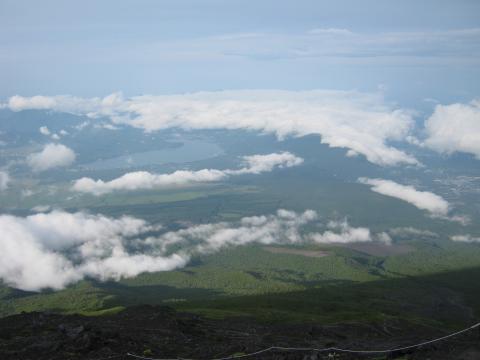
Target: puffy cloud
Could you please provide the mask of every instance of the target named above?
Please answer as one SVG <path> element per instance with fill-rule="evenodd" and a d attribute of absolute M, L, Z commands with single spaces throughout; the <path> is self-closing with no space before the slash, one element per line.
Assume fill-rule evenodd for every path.
<path fill-rule="evenodd" d="M 197 183 L 218 181 L 227 176 L 224 171 L 212 169 L 204 169 L 197 171 L 189 171 L 181 170 L 168 174 L 154 174 L 144 171 L 130 172 L 110 181 L 96 180 L 85 177 L 75 181 L 72 189 L 76 191 L 90 193 L 96 195 L 100 195 L 118 190 L 134 190 L 178 186 L 184 186 L 190 184 Z"/>
<path fill-rule="evenodd" d="M 454 152 L 463 152 L 472 154 L 478 159 L 480 159 L 480 100 L 475 100 L 468 104 L 437 105 L 434 112 L 425 123 L 425 128 L 427 135 L 424 145 L 438 152 L 443 153 L 450 154 Z"/>
<path fill-rule="evenodd" d="M 86 127 L 90 125 L 90 122 L 88 121 L 83 121 L 83 122 L 75 126 L 74 128 L 80 131 L 84 129 Z"/>
<path fill-rule="evenodd" d="M 100 109 L 100 112 L 106 115 L 108 114 L 108 109 L 120 103 L 121 99 L 121 95 L 117 93 L 114 93 L 104 98 L 96 98 L 84 99 L 79 97 L 75 97 L 67 95 L 49 96 L 43 96 L 23 97 L 17 95 L 10 97 L 6 105 L 11 111 L 34 110 L 52 110 L 62 112 L 78 114 L 83 114 L 89 116 L 97 116 Z"/>
<path fill-rule="evenodd" d="M 259 174 L 263 172 L 268 172 L 272 171 L 276 167 L 280 168 L 291 167 L 299 165 L 303 163 L 303 159 L 292 154 L 288 152 L 284 152 L 280 153 L 273 153 L 265 155 L 256 155 L 246 156 L 242 158 L 246 166 L 239 170 L 227 171 L 232 174 Z"/>
<path fill-rule="evenodd" d="M 187 259 L 178 254 L 167 256 L 155 255 L 155 248 L 148 254 L 138 254 L 130 255 L 127 250 L 127 240 L 129 246 L 135 247 L 135 236 L 154 229 L 142 220 L 129 217 L 114 219 L 98 215 L 90 215 L 83 213 L 70 213 L 55 211 L 47 214 L 37 214 L 24 218 L 6 215 L 0 215 L 0 227 L 2 231 L 2 238 L 0 242 L 0 276 L 7 284 L 26 290 L 37 290 L 48 287 L 58 289 L 88 276 L 104 279 L 117 279 L 123 276 L 133 276 L 144 271 L 155 271 L 168 270 L 185 264 Z"/>
<path fill-rule="evenodd" d="M 39 129 L 39 131 L 42 135 L 49 136 L 54 140 L 60 140 L 60 135 L 56 133 L 52 133 L 49 128 L 45 126 L 41 126 Z M 66 131 L 62 130 L 61 129 L 60 134 L 65 135 L 63 134 L 68 134 Z"/>
<path fill-rule="evenodd" d="M 418 191 L 412 186 L 402 185 L 390 180 L 380 179 L 359 178 L 358 181 L 361 183 L 372 186 L 372 191 L 408 202 L 418 208 L 430 212 L 432 215 L 446 217 L 449 210 L 449 203 L 440 196 L 428 191 Z"/>
<path fill-rule="evenodd" d="M 288 152 L 283 152 L 264 155 L 255 155 L 243 157 L 244 167 L 237 170 L 230 170 L 204 169 L 196 171 L 179 170 L 168 174 L 154 174 L 144 171 L 130 172 L 110 181 L 96 180 L 85 177 L 75 181 L 72 188 L 75 191 L 90 193 L 97 195 L 103 194 L 118 190 L 131 190 L 161 188 L 179 186 L 218 181 L 230 176 L 245 174 L 257 174 L 271 171 L 275 168 L 291 167 L 301 164 L 304 160 Z"/>
<path fill-rule="evenodd" d="M 455 215 L 447 217 L 445 219 L 456 222 L 464 226 L 470 224 L 472 220 L 471 220 L 470 216 L 462 214 L 460 215 Z"/>
<path fill-rule="evenodd" d="M 391 240 L 387 233 L 372 234 L 368 228 L 361 227 L 357 228 L 350 226 L 347 221 L 331 221 L 326 224 L 328 230 L 323 233 L 303 233 L 302 228 L 316 220 L 318 226 L 318 214 L 311 209 L 301 213 L 281 209 L 274 215 L 269 215 L 246 217 L 242 218 L 238 224 L 222 222 L 218 223 L 198 225 L 172 232 L 168 232 L 157 238 L 148 240 L 160 244 L 165 247 L 174 246 L 183 248 L 191 246 L 191 251 L 202 254 L 215 252 L 224 247 L 244 245 L 251 243 L 272 244 L 301 244 L 309 242 L 322 243 L 342 243 L 379 241 L 389 244 Z"/>
<path fill-rule="evenodd" d="M 333 242 L 337 243 L 375 241 L 390 242 L 389 237 L 382 233 L 373 236 L 367 228 L 351 228 L 347 222 L 331 222 L 327 224 L 329 230 L 321 234 L 304 234 L 307 226 L 319 220 L 316 211 L 308 210 L 301 213 L 280 209 L 274 215 L 268 215 L 245 217 L 237 222 L 224 222 L 196 225 L 174 231 L 162 232 L 161 226 L 152 225 L 138 218 L 124 216 L 117 219 L 100 215 L 93 215 L 82 212 L 72 213 L 61 211 L 55 211 L 22 217 L 7 215 L 0 215 L 0 226 L 2 233 L 0 240 L 0 278 L 9 285 L 26 290 L 39 290 L 45 288 L 59 289 L 86 277 L 104 280 L 135 276 L 143 272 L 167 271 L 185 266 L 191 257 L 216 252 L 224 248 L 254 243 L 267 244 L 301 244 L 307 242 Z"/>
<path fill-rule="evenodd" d="M 418 163 L 414 157 L 388 144 L 391 141 L 401 141 L 408 135 L 414 125 L 410 112 L 402 109 L 395 109 L 386 104 L 380 94 L 361 93 L 353 91 L 332 91 L 322 90 L 295 92 L 291 91 L 261 90 L 244 90 L 240 91 L 204 92 L 181 95 L 151 96 L 141 96 L 125 99 L 119 94 L 113 94 L 103 98 L 86 99 L 68 96 L 41 97 L 25 98 L 17 96 L 9 99 L 8 106 L 13 110 L 44 108 L 92 117 L 109 117 L 115 123 L 123 123 L 149 131 L 153 131 L 175 127 L 186 129 L 245 129 L 277 134 L 278 138 L 316 134 L 321 136 L 321 142 L 333 147 L 345 148 L 349 150 L 349 156 L 362 154 L 371 162 L 381 165 L 412 164 Z"/>
<path fill-rule="evenodd" d="M 480 237 L 475 237 L 469 234 L 465 234 L 467 235 L 460 235 L 450 236 L 451 240 L 458 242 L 468 242 L 466 243 L 480 242 Z"/>
<path fill-rule="evenodd" d="M 3 191 L 7 189 L 10 182 L 10 177 L 8 172 L 4 171 L 0 171 L 0 191 Z"/>
<path fill-rule="evenodd" d="M 238 224 L 224 222 L 209 224 L 198 225 L 172 232 L 168 232 L 158 238 L 150 239 L 150 241 L 159 244 L 165 247 L 172 246 L 190 247 L 190 252 L 203 254 L 215 252 L 226 247 L 244 245 L 251 243 L 272 244 L 289 244 L 302 243 L 304 240 L 300 233 L 300 228 L 305 225 L 317 219 L 317 212 L 309 210 L 299 214 L 288 210 L 281 209 L 274 215 L 270 215 L 247 217 L 242 218 Z"/>
<path fill-rule="evenodd" d="M 31 196 L 35 194 L 35 192 L 33 190 L 29 189 L 22 189 L 21 194 L 21 195 L 23 198 Z"/>
<path fill-rule="evenodd" d="M 389 235 L 385 233 L 383 233 L 372 235 L 369 229 L 364 227 L 353 227 L 348 224 L 347 219 L 342 221 L 331 221 L 326 225 L 330 229 L 322 233 L 314 233 L 309 236 L 310 239 L 316 243 L 337 243 L 339 244 L 344 243 L 377 241 L 389 244 L 391 243 L 391 239 Z M 334 232 L 335 229 L 338 232 Z"/>
<path fill-rule="evenodd" d="M 42 151 L 29 155 L 27 159 L 27 162 L 31 168 L 35 171 L 44 171 L 53 168 L 58 167 L 62 167 L 67 166 L 71 164 L 75 161 L 76 156 L 73 150 L 61 144 L 50 143 L 45 146 Z"/>
<path fill-rule="evenodd" d="M 54 98 L 47 96 L 35 96 L 26 98 L 21 96 L 16 95 L 9 98 L 7 105 L 10 110 L 14 111 L 18 111 L 30 109 L 52 109 L 56 106 L 56 102 Z"/>
<path fill-rule="evenodd" d="M 49 136 L 51 133 L 47 126 L 41 126 L 39 129 L 39 131 L 42 135 Z"/>

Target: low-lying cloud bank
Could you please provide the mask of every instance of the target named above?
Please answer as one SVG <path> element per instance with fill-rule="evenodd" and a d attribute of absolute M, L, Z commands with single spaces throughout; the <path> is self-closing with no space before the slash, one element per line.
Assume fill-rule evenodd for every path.
<path fill-rule="evenodd" d="M 218 181 L 231 176 L 246 174 L 259 174 L 265 172 L 269 172 L 276 168 L 282 168 L 300 165 L 304 160 L 288 152 L 283 152 L 264 155 L 258 155 L 246 156 L 242 158 L 244 167 L 236 170 L 230 170 L 204 169 L 196 171 L 179 170 L 168 174 L 154 174 L 146 171 L 130 172 L 110 181 L 96 180 L 85 177 L 75 181 L 72 189 L 76 191 L 100 195 L 119 190 L 133 190 L 159 188 L 181 186 Z"/>
<path fill-rule="evenodd" d="M 346 220 L 341 221 L 329 221 L 326 228 L 332 229 L 321 233 L 314 233 L 309 235 L 309 238 L 316 243 L 341 243 L 364 242 L 376 241 L 390 244 L 392 240 L 388 234 L 384 232 L 373 235 L 368 228 L 362 227 L 351 227 Z M 333 230 L 336 230 L 340 232 L 334 232 Z"/>
<path fill-rule="evenodd" d="M 224 222 L 191 226 L 180 230 L 161 233 L 161 227 L 150 224 L 140 219 L 127 216 L 115 219 L 101 215 L 93 215 L 82 212 L 72 213 L 61 211 L 55 211 L 22 217 L 7 215 L 0 215 L 0 227 L 2 231 L 0 242 L 0 278 L 10 286 L 26 290 L 39 290 L 45 288 L 59 289 L 87 277 L 103 280 L 135 276 L 143 272 L 165 271 L 183 267 L 187 264 L 192 256 L 213 253 L 223 248 L 253 243 L 270 244 L 298 244 L 306 242 L 328 243 L 376 241 L 390 242 L 388 238 L 383 234 L 371 234 L 369 229 L 351 227 L 346 221 L 328 223 L 326 232 L 304 234 L 304 226 L 308 224 L 319 225 L 317 213 L 311 210 L 300 213 L 284 210 L 279 210 L 273 215 L 246 217 L 237 222 L 231 223 Z"/>
<path fill-rule="evenodd" d="M 465 242 L 469 243 L 480 242 L 480 237 L 476 237 L 469 234 L 466 234 L 462 235 L 458 235 L 452 236 L 449 238 L 453 241 L 460 242 Z"/>
<path fill-rule="evenodd" d="M 403 238 L 411 238 L 412 236 L 419 237 L 428 237 L 433 238 L 438 237 L 438 234 L 434 232 L 427 230 L 423 230 L 412 227 L 399 227 L 397 228 L 393 228 L 388 230 L 388 233 L 393 236 Z"/>
<path fill-rule="evenodd" d="M 389 142 L 415 139 L 414 143 L 442 153 L 464 152 L 469 153 L 480 159 L 480 100 L 474 100 L 467 104 L 458 103 L 447 105 L 437 105 L 434 112 L 425 122 L 425 137 L 421 141 L 412 136 L 414 122 L 410 111 L 388 105 L 380 94 L 329 90 L 295 91 L 265 90 L 234 90 L 217 92 L 202 92 L 186 94 L 157 96 L 145 95 L 126 99 L 119 93 L 114 93 L 103 98 L 83 98 L 66 95 L 24 97 L 16 95 L 0 106 L 15 111 L 31 109 L 51 110 L 96 118 L 107 117 L 114 123 L 126 124 L 149 131 L 176 127 L 186 129 L 244 129 L 276 134 L 278 138 L 316 134 L 321 136 L 321 142 L 333 147 L 346 148 L 348 156 L 363 155 L 371 162 L 380 165 L 419 164 L 415 157 L 392 146 Z"/>
<path fill-rule="evenodd" d="M 415 124 L 409 111 L 392 107 L 386 103 L 380 94 L 362 93 L 354 91 L 338 91 L 318 90 L 310 91 L 238 90 L 238 91 L 204 92 L 180 95 L 152 96 L 141 96 L 125 99 L 119 94 L 113 94 L 103 98 L 82 98 L 70 96 L 38 96 L 30 97 L 12 96 L 4 106 L 14 111 L 29 109 L 46 109 L 88 116 L 92 118 L 108 117 L 115 123 L 123 123 L 149 131 L 153 131 L 176 127 L 186 129 L 244 129 L 276 134 L 278 138 L 316 134 L 321 135 L 321 142 L 333 147 L 347 148 L 349 156 L 364 155 L 370 162 L 381 165 L 418 164 L 417 160 L 412 156 L 390 145 L 389 141 L 403 141 Z"/>
<path fill-rule="evenodd" d="M 0 243 L 0 277 L 8 284 L 26 290 L 38 290 L 44 288 L 59 289 L 86 276 L 90 276 L 101 279 L 116 278 L 120 276 L 133 276 L 143 271 L 155 271 L 168 270 L 185 264 L 187 260 L 179 255 L 165 256 L 158 255 L 154 250 L 148 255 L 144 253 L 127 253 L 126 243 L 135 248 L 138 239 L 134 237 L 152 230 L 152 227 L 141 220 L 129 217 L 114 219 L 98 215 L 90 215 L 83 213 L 70 213 L 55 211 L 50 213 L 33 215 L 25 218 L 6 215 L 0 216 L 0 227 L 3 233 Z"/>
<path fill-rule="evenodd" d="M 437 105 L 434 112 L 425 123 L 425 128 L 427 133 L 427 137 L 424 143 L 426 146 L 441 153 L 450 154 L 454 152 L 463 152 L 472 154 L 478 159 L 480 159 L 480 100 L 475 100 L 468 104 L 462 104 L 458 103 L 449 105 Z"/>
<path fill-rule="evenodd" d="M 403 185 L 390 180 L 365 178 L 359 178 L 358 181 L 363 184 L 370 185 L 372 191 L 408 202 L 418 208 L 426 211 L 435 216 L 440 216 L 444 217 L 448 215 L 450 204 L 440 196 L 428 191 L 422 191 L 416 190 L 413 186 Z"/>
<path fill-rule="evenodd" d="M 39 172 L 58 167 L 63 167 L 71 165 L 75 161 L 76 155 L 74 151 L 66 146 L 61 144 L 50 143 L 45 146 L 42 151 L 29 155 L 27 159 L 27 164 L 31 167 L 33 171 Z"/>

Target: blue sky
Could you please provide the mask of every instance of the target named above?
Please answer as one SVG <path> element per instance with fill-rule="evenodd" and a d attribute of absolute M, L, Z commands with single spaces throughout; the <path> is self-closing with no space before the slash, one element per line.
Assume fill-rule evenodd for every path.
<path fill-rule="evenodd" d="M 44 1 L 0 0 L 0 98 L 18 94 L 28 96 L 37 95 L 71 94 L 81 96 L 103 96 L 114 91 L 122 91 L 125 95 L 182 93 L 206 90 L 241 89 L 283 89 L 287 90 L 330 89 L 370 91 L 383 90 L 387 98 L 409 106 L 421 107 L 437 101 L 444 103 L 472 100 L 480 94 L 480 2 L 475 0 L 375 1 L 247 1 L 176 0 L 172 1 Z"/>

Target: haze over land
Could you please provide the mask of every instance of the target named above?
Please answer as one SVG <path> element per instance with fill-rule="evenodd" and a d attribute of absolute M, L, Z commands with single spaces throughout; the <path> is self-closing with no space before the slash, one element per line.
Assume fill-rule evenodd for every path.
<path fill-rule="evenodd" d="M 480 310 L 477 277 L 480 261 L 480 3 L 473 1 L 384 1 L 296 2 L 203 1 L 129 2 L 40 3 L 20 0 L 0 3 L 0 171 L 0 316 L 26 311 L 45 310 L 94 314 L 116 311 L 135 304 L 164 304 L 214 317 L 253 316 L 262 320 L 335 323 L 360 322 L 457 326 L 474 323 Z"/>

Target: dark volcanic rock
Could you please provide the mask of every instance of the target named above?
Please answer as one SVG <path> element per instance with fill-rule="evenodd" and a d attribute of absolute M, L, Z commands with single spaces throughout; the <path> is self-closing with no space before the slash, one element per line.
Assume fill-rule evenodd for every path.
<path fill-rule="evenodd" d="M 196 315 L 176 312 L 168 307 L 141 306 L 130 308 L 116 315 L 97 317 L 36 313 L 24 313 L 0 319 L 0 359 L 28 360 L 59 359 L 135 359 L 126 354 L 131 353 L 150 358 L 187 358 L 204 359 L 219 358 L 248 353 L 272 346 L 316 348 L 335 347 L 364 350 L 394 348 L 445 335 L 440 331 L 398 322 L 383 325 L 345 324 L 334 325 L 310 324 L 270 324 L 260 323 L 248 318 L 237 318 L 222 320 L 206 319 Z M 292 352 L 275 350 L 250 357 L 250 359 L 290 360 L 297 359 L 311 360 L 330 359 L 466 359 L 480 359 L 480 332 L 475 330 L 449 340 L 407 351 L 387 354 L 383 357 L 343 353 L 306 351 Z"/>

